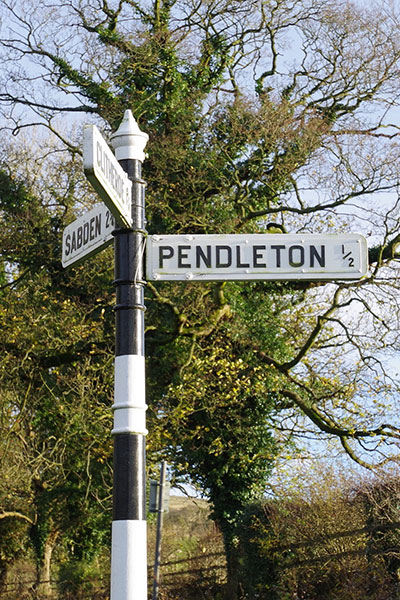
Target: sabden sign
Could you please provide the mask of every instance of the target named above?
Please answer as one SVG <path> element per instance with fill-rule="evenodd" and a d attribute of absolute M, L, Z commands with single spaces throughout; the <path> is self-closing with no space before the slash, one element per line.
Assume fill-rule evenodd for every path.
<path fill-rule="evenodd" d="M 62 264 L 64 268 L 73 264 L 77 264 L 82 260 L 100 251 L 113 241 L 112 231 L 115 229 L 115 220 L 109 209 L 105 205 L 101 204 L 95 207 L 84 215 L 76 220 L 66 227 L 63 233 L 62 252 Z"/>

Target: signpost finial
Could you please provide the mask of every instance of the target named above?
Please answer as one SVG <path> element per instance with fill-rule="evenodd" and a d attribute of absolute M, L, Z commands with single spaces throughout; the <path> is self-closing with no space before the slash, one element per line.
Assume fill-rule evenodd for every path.
<path fill-rule="evenodd" d="M 111 135 L 111 141 L 114 148 L 117 160 L 134 159 L 139 160 L 143 162 L 145 158 L 144 149 L 148 140 L 148 134 L 140 130 L 131 110 L 126 110 L 122 121 L 117 131 Z"/>

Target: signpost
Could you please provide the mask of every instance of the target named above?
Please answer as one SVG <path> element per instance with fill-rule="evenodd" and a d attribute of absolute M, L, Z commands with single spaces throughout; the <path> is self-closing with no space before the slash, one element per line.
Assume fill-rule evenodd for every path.
<path fill-rule="evenodd" d="M 365 275 L 367 270 L 367 249 L 366 240 L 360 235 L 350 234 L 342 235 L 253 234 L 239 235 L 152 235 L 147 242 L 147 279 L 152 280 L 186 280 L 191 281 L 228 280 L 318 280 L 359 279 Z"/>
<path fill-rule="evenodd" d="M 66 227 L 63 236 L 62 263 L 64 267 L 76 264 L 104 248 L 115 237 L 116 334 L 114 412 L 114 469 L 110 600 L 147 600 L 147 553 L 145 455 L 146 420 L 144 330 L 144 249 L 146 240 L 145 221 L 145 183 L 140 175 L 148 135 L 140 131 L 131 111 L 127 110 L 119 129 L 112 136 L 115 156 L 95 126 L 86 127 L 84 135 L 84 168 L 86 175 L 107 206 L 99 205 Z M 147 279 L 152 280 L 176 280 L 197 281 L 220 280 L 344 280 L 359 279 L 366 274 L 368 263 L 366 241 L 361 235 L 240 234 L 242 235 L 154 235 L 147 239 Z M 115 228 L 113 216 L 119 226 Z"/>
<path fill-rule="evenodd" d="M 131 205 L 132 183 L 112 152 L 108 145 L 95 125 L 85 126 L 84 132 L 83 149 L 84 172 L 92 185 L 116 219 L 119 225 L 123 227 L 130 227 L 132 223 Z"/>
<path fill-rule="evenodd" d="M 146 424 L 144 334 L 144 287 L 143 264 L 145 233 L 144 182 L 141 177 L 141 167 L 148 136 L 140 130 L 131 112 L 127 109 L 119 129 L 112 136 L 115 156 L 95 126 L 86 127 L 84 133 L 84 172 L 107 206 L 96 207 L 67 227 L 63 234 L 62 263 L 64 267 L 77 263 L 102 249 L 115 237 L 115 255 L 116 321 L 115 382 L 113 411 L 114 425 L 112 432 L 114 439 L 113 509 L 111 563 L 111 600 L 147 600 L 147 544 L 145 466 L 145 448 Z M 116 228 L 113 216 L 120 227 Z"/>
<path fill-rule="evenodd" d="M 62 264 L 64 268 L 74 264 L 76 265 L 105 248 L 112 242 L 113 238 L 112 232 L 115 228 L 115 221 L 113 216 L 108 208 L 103 203 L 95 207 L 66 227 L 63 233 L 62 250 Z"/>
<path fill-rule="evenodd" d="M 114 425 L 112 433 L 114 440 L 112 541 L 111 554 L 111 585 L 110 600 L 147 600 L 147 540 L 145 466 L 146 412 L 145 383 L 144 322 L 144 288 L 143 255 L 145 236 L 145 183 L 140 175 L 148 136 L 140 130 L 130 111 L 126 111 L 122 123 L 112 137 L 117 159 L 132 183 L 130 203 L 131 229 L 119 229 L 115 231 L 115 251 L 114 282 L 116 289 L 115 322 L 115 384 L 113 409 L 114 415 Z"/>

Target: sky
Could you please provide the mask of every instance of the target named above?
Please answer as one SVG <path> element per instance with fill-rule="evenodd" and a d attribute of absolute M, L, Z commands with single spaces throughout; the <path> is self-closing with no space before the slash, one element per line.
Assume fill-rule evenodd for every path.
<path fill-rule="evenodd" d="M 285 224 L 289 230 L 295 229 L 315 233 L 316 229 L 336 231 L 348 231 L 365 234 L 370 247 L 382 240 L 382 230 L 386 229 L 393 236 L 396 232 L 399 215 L 397 207 L 387 218 L 388 208 L 397 205 L 397 191 L 378 193 L 371 193 L 366 202 L 361 203 L 356 197 L 348 208 L 335 208 L 319 223 L 314 220 L 309 220 L 308 215 L 302 218 L 285 216 Z M 300 182 L 304 189 L 305 196 L 310 205 L 316 201 L 329 200 L 334 185 L 339 186 L 334 190 L 335 194 L 339 188 L 341 177 L 351 176 L 347 169 L 345 157 L 341 160 L 331 154 L 329 158 L 321 154 L 315 161 L 315 169 L 310 169 L 309 164 L 304 168 Z M 34 90 L 42 96 L 42 101 L 51 102 L 59 100 L 58 94 L 51 95 L 41 89 L 44 79 L 44 71 L 38 63 L 34 67 L 29 63 L 29 77 L 33 79 Z M 73 135 L 75 142 L 79 143 L 82 125 L 94 117 L 83 114 L 75 114 L 68 116 L 57 117 L 55 121 L 63 127 L 66 122 L 69 128 L 72 123 L 76 124 Z M 363 148 L 355 146 L 348 149 L 350 154 L 358 155 L 360 163 L 366 172 L 373 167 L 376 158 L 373 140 L 367 140 L 371 150 L 369 155 Z M 292 37 L 292 41 L 285 46 L 280 47 L 279 51 L 285 54 L 286 65 L 281 60 L 282 72 L 295 60 L 299 60 L 300 38 Z M 386 128 L 386 133 L 393 133 L 400 124 L 400 109 L 394 104 L 386 114 L 386 123 L 393 123 L 395 127 Z M 332 452 L 327 450 L 314 441 L 305 445 L 304 455 L 307 455 L 311 449 L 326 461 L 327 454 L 332 456 Z M 15 120 L 21 124 L 31 117 L 25 108 L 21 109 L 12 106 L 12 114 Z M 388 357 L 390 371 L 397 374 L 399 369 L 398 357 L 392 352 Z M 15 69 L 15 65 L 3 59 L 0 69 L 0 82 L 9 76 L 6 72 L 9 66 Z M 309 468 L 309 458 L 293 459 L 299 466 L 298 470 L 300 474 L 305 465 Z M 10 21 L 4 18 L 2 25 L 2 33 L 9 31 Z M 73 96 L 63 95 L 63 102 L 76 102 Z M 72 48 L 76 42 L 73 35 L 65 42 Z M 39 25 L 35 35 L 40 31 L 45 36 L 45 24 Z M 395 163 L 393 158 L 393 165 L 387 164 L 388 172 L 395 169 Z M 386 145 L 388 152 L 391 143 L 396 151 L 395 143 L 388 140 Z M 20 68 L 26 68 L 26 58 L 19 63 Z M 34 143 L 39 147 L 41 143 L 41 134 L 37 134 L 38 141 Z M 382 298 L 376 296 L 374 301 L 380 306 Z M 58 11 L 62 2 L 54 3 Z M 324 180 L 324 173 L 329 170 L 329 176 Z M 373 110 L 383 110 L 378 105 Z M 26 133 L 28 141 L 31 133 Z M 357 316 L 355 308 L 353 316 Z M 337 178 L 333 175 L 337 171 Z M 366 205 L 368 210 L 366 215 Z"/>

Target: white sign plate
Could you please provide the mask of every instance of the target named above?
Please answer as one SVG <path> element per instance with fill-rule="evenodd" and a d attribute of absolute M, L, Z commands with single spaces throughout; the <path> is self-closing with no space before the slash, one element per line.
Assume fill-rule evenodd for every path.
<path fill-rule="evenodd" d="M 368 265 L 366 240 L 361 235 L 355 234 L 338 235 L 312 234 L 303 235 L 295 234 L 238 234 L 236 235 L 154 235 L 148 238 L 146 267 L 148 280 L 191 280 L 195 281 L 230 280 L 345 280 L 361 279 L 366 273 Z"/>
<path fill-rule="evenodd" d="M 107 246 L 113 239 L 112 232 L 115 228 L 115 223 L 114 218 L 110 211 L 105 205 L 102 204 L 95 207 L 66 227 L 63 233 L 62 252 L 62 266 L 66 267 L 79 262 L 98 252 Z"/>
<path fill-rule="evenodd" d="M 131 208 L 131 195 L 132 183 L 118 161 L 99 131 L 95 125 L 89 125 L 84 128 L 83 151 L 84 172 L 94 188 L 115 217 L 119 225 L 123 227 L 130 227 L 132 223 Z"/>

